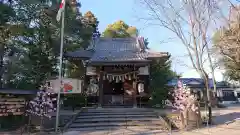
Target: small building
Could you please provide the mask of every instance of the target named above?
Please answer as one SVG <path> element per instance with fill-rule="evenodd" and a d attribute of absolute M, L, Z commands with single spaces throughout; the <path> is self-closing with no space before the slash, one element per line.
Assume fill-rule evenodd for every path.
<path fill-rule="evenodd" d="M 151 91 L 149 88 L 149 68 L 153 60 L 168 58 L 170 54 L 163 52 L 154 52 L 149 50 L 144 43 L 143 38 L 99 38 L 94 40 L 88 49 L 84 50 L 78 50 L 74 52 L 67 52 L 65 55 L 66 58 L 71 59 L 77 59 L 85 65 L 85 74 L 84 81 L 85 92 L 88 96 L 88 97 L 93 99 L 95 97 L 97 103 L 99 107 L 106 106 L 114 106 L 118 105 L 127 106 L 136 106 L 139 98 L 145 98 L 149 99 Z"/>
<path fill-rule="evenodd" d="M 18 128 L 27 123 L 27 117 L 25 116 L 27 104 L 29 100 L 31 100 L 36 94 L 38 90 L 27 90 L 17 89 L 4 88 L 0 89 L 0 121 L 1 121 L 0 125 L 0 129 L 5 129 L 12 130 Z"/>
<path fill-rule="evenodd" d="M 217 90 L 216 93 L 217 97 L 220 102 L 228 104 L 229 103 L 236 103 L 238 101 L 237 98 L 237 89 L 239 89 L 239 88 L 232 86 L 225 82 L 217 82 L 216 85 Z M 203 98 L 204 90 L 205 86 L 204 85 L 203 79 L 199 78 L 179 78 L 179 80 L 183 82 L 183 84 L 184 84 L 196 93 L 199 97 Z M 177 85 L 177 81 L 178 79 L 173 79 L 167 84 L 171 86 L 175 86 Z M 210 86 L 212 93 L 214 88 L 213 81 L 210 77 L 209 82 L 209 88 Z"/>

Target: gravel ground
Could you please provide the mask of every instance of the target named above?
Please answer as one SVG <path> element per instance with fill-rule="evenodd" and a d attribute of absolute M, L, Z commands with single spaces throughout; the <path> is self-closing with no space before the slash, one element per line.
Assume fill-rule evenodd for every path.
<path fill-rule="evenodd" d="M 173 132 L 171 133 L 163 131 L 155 130 L 144 129 L 134 128 L 128 129 L 130 128 L 124 129 L 120 129 L 112 131 L 111 130 L 107 131 L 102 131 L 84 132 L 80 132 L 74 131 L 65 133 L 62 135 L 240 135 L 240 121 L 236 121 L 236 122 L 228 124 L 221 125 L 204 128 L 186 132 Z"/>

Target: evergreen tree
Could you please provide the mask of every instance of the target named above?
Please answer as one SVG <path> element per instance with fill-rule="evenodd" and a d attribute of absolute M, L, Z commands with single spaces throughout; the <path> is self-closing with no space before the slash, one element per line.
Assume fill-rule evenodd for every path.
<path fill-rule="evenodd" d="M 164 101 L 171 98 L 171 94 L 170 96 L 169 93 L 171 88 L 167 85 L 168 82 L 177 76 L 177 74 L 171 70 L 171 62 L 168 57 L 167 59 L 162 59 L 159 61 L 156 60 L 151 64 L 150 69 L 150 75 L 151 79 L 150 84 L 150 88 L 152 92 L 152 96 L 150 101 L 151 105 L 158 107 L 164 107 Z"/>
<path fill-rule="evenodd" d="M 33 1 L 25 0 L 15 1 L 14 10 L 16 14 L 15 22 L 18 22 L 18 26 L 22 26 L 23 29 L 21 30 L 20 34 L 11 39 L 14 46 L 18 48 L 18 52 L 11 59 L 11 67 L 8 67 L 9 71 L 8 82 L 9 87 L 29 89 L 37 88 L 48 79 L 57 75 L 57 69 L 60 46 L 60 24 L 56 20 L 57 11 L 58 11 L 60 3 L 54 0 L 31 0 Z M 80 48 L 85 48 L 88 46 L 95 28 L 91 27 L 95 26 L 91 20 L 91 24 L 85 19 L 79 11 L 81 4 L 74 0 L 70 1 L 67 1 L 66 6 L 65 19 L 64 42 L 64 51 L 73 50 Z M 17 60 L 16 62 L 13 60 Z M 18 68 L 14 67 L 18 66 Z"/>
<path fill-rule="evenodd" d="M 138 31 L 136 27 L 130 26 L 123 21 L 122 20 L 118 20 L 120 21 L 117 21 L 112 24 L 108 25 L 104 32 L 103 33 L 103 37 L 114 38 L 122 38 L 133 37 L 137 37 L 138 35 Z"/>
<path fill-rule="evenodd" d="M 13 30 L 14 25 L 12 25 L 13 18 L 14 18 L 16 14 L 15 13 L 13 8 L 11 4 L 12 4 L 11 1 L 1 0 L 0 3 L 0 88 L 4 87 L 3 86 L 3 77 L 5 70 L 6 72 L 5 66 L 4 57 L 6 54 L 7 50 L 9 50 L 9 41 L 11 37 L 11 36 L 14 32 Z"/>

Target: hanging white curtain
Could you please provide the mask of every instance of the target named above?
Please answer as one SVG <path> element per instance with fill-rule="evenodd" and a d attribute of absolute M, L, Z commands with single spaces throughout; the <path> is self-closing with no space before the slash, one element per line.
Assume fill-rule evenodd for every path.
<path fill-rule="evenodd" d="M 138 91 L 139 93 L 143 93 L 144 91 L 144 84 L 143 83 L 139 83 L 138 86 Z"/>
<path fill-rule="evenodd" d="M 96 72 L 96 67 L 94 67 L 88 66 L 86 69 L 86 75 L 97 75 Z"/>

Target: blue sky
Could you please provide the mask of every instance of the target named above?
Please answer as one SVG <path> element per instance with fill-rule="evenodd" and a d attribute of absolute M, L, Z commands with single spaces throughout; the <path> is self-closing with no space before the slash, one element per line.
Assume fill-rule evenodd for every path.
<path fill-rule="evenodd" d="M 163 51 L 171 53 L 172 57 L 174 60 L 172 66 L 173 70 L 183 74 L 183 77 L 198 77 L 198 74 L 193 70 L 185 66 L 183 66 L 178 62 L 175 61 L 175 58 L 181 59 L 185 64 L 190 65 L 189 60 L 188 62 L 188 57 L 183 57 L 186 53 L 186 51 L 184 47 L 180 42 L 172 40 L 169 42 L 168 38 L 176 37 L 168 30 L 154 26 L 150 26 L 146 25 L 143 21 L 139 21 L 138 17 L 142 16 L 137 12 L 140 11 L 140 7 L 136 3 L 137 0 L 81 0 L 82 8 L 81 7 L 81 12 L 86 13 L 84 12 L 91 10 L 89 11 L 93 12 L 100 22 L 99 27 L 100 32 L 102 32 L 107 26 L 107 25 L 112 23 L 118 20 L 122 20 L 128 24 L 129 25 L 137 27 L 140 31 L 140 35 L 145 37 L 149 39 L 150 44 L 150 48 L 159 51 Z M 219 72 L 218 71 L 216 76 L 217 80 L 221 80 L 222 78 L 221 73 Z M 166 43 L 162 43 L 162 41 L 167 41 Z"/>

